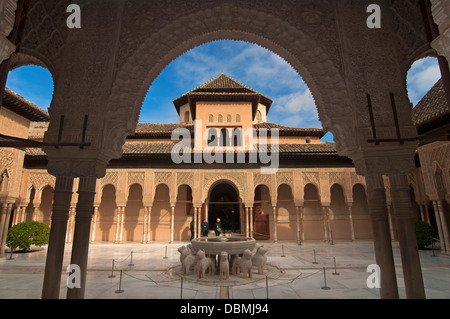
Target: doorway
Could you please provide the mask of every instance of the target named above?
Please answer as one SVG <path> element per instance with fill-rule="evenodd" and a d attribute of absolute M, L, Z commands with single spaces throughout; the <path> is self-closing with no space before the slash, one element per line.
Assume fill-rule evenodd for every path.
<path fill-rule="evenodd" d="M 207 218 L 210 230 L 212 231 L 217 218 L 220 218 L 223 226 L 223 234 L 230 233 L 241 233 L 242 226 L 241 221 L 242 202 L 241 201 L 237 189 L 229 182 L 224 181 L 217 184 L 211 188 L 208 200 Z"/>

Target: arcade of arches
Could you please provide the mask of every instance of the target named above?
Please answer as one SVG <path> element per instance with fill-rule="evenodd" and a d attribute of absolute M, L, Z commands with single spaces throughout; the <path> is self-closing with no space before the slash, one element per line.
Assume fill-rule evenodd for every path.
<path fill-rule="evenodd" d="M 425 293 L 413 225 L 414 215 L 410 185 L 414 185 L 417 212 L 438 226 L 443 250 L 448 252 L 448 228 L 445 211 L 450 192 L 448 152 L 448 138 L 424 141 L 414 122 L 406 87 L 406 74 L 413 62 L 426 55 L 439 56 L 444 100 L 449 101 L 450 3 L 443 0 L 399 1 L 379 0 L 383 24 L 381 29 L 367 28 L 367 8 L 373 0 L 319 1 L 306 0 L 290 1 L 204 1 L 78 0 L 82 14 L 82 29 L 69 29 L 66 24 L 68 0 L 1 0 L 0 5 L 0 44 L 2 93 L 9 70 L 29 63 L 47 67 L 54 78 L 54 92 L 49 116 L 20 102 L 9 105 L 23 117 L 0 127 L 13 150 L 1 149 L 6 169 L 1 171 L 2 235 L 11 223 L 30 217 L 52 223 L 42 294 L 43 298 L 59 298 L 65 240 L 72 241 L 71 263 L 81 268 L 81 288 L 68 289 L 67 298 L 84 298 L 89 241 L 122 241 L 185 240 L 190 217 L 198 219 L 217 214 L 216 206 L 227 207 L 227 202 L 240 211 L 239 228 L 241 232 L 279 240 L 293 237 L 299 240 L 341 238 L 373 238 L 377 262 L 383 271 L 380 294 L 382 298 L 399 298 L 390 237 L 394 226 L 401 251 L 406 294 L 408 298 L 425 298 Z M 297 157 L 285 157 L 277 174 L 259 175 L 256 169 L 236 168 L 227 173 L 223 167 L 184 166 L 175 171 L 164 166 L 166 159 L 156 156 L 146 159 L 148 166 L 124 169 L 124 159 L 139 159 L 138 143 L 128 140 L 137 134 L 144 138 L 146 129 L 138 124 L 140 107 L 150 84 L 173 59 L 198 45 L 218 39 L 242 40 L 261 45 L 284 58 L 306 81 L 315 100 L 324 132 L 332 132 L 335 138 L 333 157 L 346 159 L 331 167 L 318 159 L 319 167 L 300 168 L 306 161 Z M 265 123 L 252 123 L 259 109 L 270 109 L 270 99 L 238 87 L 240 92 L 225 101 L 238 106 L 236 96 L 246 95 L 247 111 L 237 117 L 243 125 L 264 127 Z M 178 108 L 190 107 L 191 117 L 180 111 L 181 122 L 197 118 L 196 108 L 207 103 L 207 87 L 180 98 Z M 15 128 L 29 126 L 29 121 L 46 121 L 45 133 L 38 142 Z M 27 163 L 23 148 L 37 149 L 32 163 Z M 309 142 L 316 137 L 302 130 L 295 137 Z M 437 122 L 426 122 L 424 130 L 432 133 Z M 424 168 L 419 173 L 416 168 L 417 153 Z M 162 142 L 153 154 L 167 153 Z M 318 146 L 322 155 L 328 153 L 311 141 L 310 151 Z M 2 106 L 7 118 L 18 117 Z M 21 168 L 25 165 L 34 165 L 33 173 Z M 429 208 L 425 195 L 435 204 Z M 268 222 L 259 216 L 268 214 Z M 12 208 L 16 210 L 10 223 Z M 427 192 L 417 191 L 422 186 Z"/>

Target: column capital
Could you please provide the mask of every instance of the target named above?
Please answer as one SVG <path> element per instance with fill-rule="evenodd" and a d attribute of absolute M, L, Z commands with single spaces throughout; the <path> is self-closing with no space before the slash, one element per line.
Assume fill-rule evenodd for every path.
<path fill-rule="evenodd" d="M 57 176 L 88 177 L 101 178 L 105 176 L 109 159 L 101 154 L 96 153 L 90 154 L 84 154 L 83 152 L 77 153 L 56 151 L 48 147 L 44 150 L 48 153 L 48 171 L 50 175 Z M 85 157 L 80 157 L 84 155 Z"/>
<path fill-rule="evenodd" d="M 368 150 L 363 150 L 353 153 L 349 156 L 353 161 L 355 165 L 356 174 L 364 176 L 373 175 L 407 174 L 415 169 L 415 164 L 414 157 L 417 147 L 417 145 L 408 144 L 403 146 L 398 145 L 386 147 L 381 146 Z"/>

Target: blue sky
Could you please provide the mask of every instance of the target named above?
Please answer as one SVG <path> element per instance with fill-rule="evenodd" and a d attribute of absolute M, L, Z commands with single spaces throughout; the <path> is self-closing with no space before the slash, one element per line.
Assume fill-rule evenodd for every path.
<path fill-rule="evenodd" d="M 268 50 L 254 44 L 240 41 L 223 40 L 204 44 L 180 56 L 166 67 L 150 87 L 141 109 L 140 122 L 165 123 L 178 123 L 179 119 L 172 102 L 175 99 L 223 72 L 253 89 L 271 98 L 274 102 L 268 117 L 268 121 L 283 125 L 297 127 L 321 127 L 314 101 L 308 88 L 300 76 L 285 60 Z M 35 66 L 25 66 L 9 72 L 7 87 L 14 91 L 46 111 L 50 104 L 53 91 L 53 82 L 50 74 L 46 69 Z M 439 67 L 436 58 L 428 58 L 417 61 L 408 73 L 408 91 L 411 102 L 415 105 L 437 81 L 440 77 Z M 327 141 L 332 140 L 332 135 L 328 134 L 323 140 Z"/>

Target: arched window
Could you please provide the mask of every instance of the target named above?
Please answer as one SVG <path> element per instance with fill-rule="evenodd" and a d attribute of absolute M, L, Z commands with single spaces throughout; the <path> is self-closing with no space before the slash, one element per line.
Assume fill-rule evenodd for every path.
<path fill-rule="evenodd" d="M 214 128 L 212 128 L 208 130 L 208 146 L 213 147 L 218 146 L 218 141 L 217 130 Z"/>
<path fill-rule="evenodd" d="M 220 115 L 218 115 L 218 122 L 221 122 L 219 123 L 223 122 L 223 117 L 220 113 Z"/>
<path fill-rule="evenodd" d="M 232 130 L 231 141 L 234 143 L 230 146 L 234 146 L 241 147 L 243 143 L 242 142 L 242 128 L 236 128 Z"/>
<path fill-rule="evenodd" d="M 184 122 L 186 123 L 190 122 L 190 112 L 188 111 L 186 111 L 184 117 Z"/>
<path fill-rule="evenodd" d="M 226 128 L 222 128 L 220 134 L 220 145 L 218 146 L 229 146 L 229 139 L 228 130 Z"/>
<path fill-rule="evenodd" d="M 236 116 L 236 122 L 239 123 L 241 122 L 241 117 L 238 113 Z"/>
<path fill-rule="evenodd" d="M 306 137 L 305 141 L 306 141 L 307 144 L 310 144 L 311 142 L 311 138 L 310 137 Z"/>
<path fill-rule="evenodd" d="M 256 116 L 256 121 L 261 122 L 262 120 L 262 115 L 260 111 L 258 110 L 257 109 Z"/>
<path fill-rule="evenodd" d="M 210 123 L 214 122 L 214 116 L 213 115 L 209 115 L 209 123 Z"/>
<path fill-rule="evenodd" d="M 232 120 L 232 119 L 231 115 L 227 115 L 227 121 L 229 124 Z"/>

